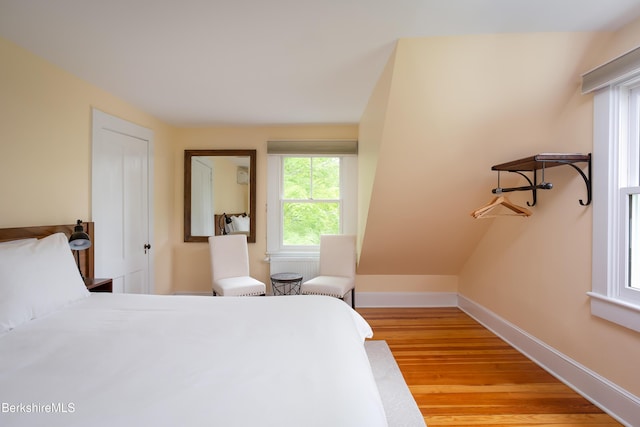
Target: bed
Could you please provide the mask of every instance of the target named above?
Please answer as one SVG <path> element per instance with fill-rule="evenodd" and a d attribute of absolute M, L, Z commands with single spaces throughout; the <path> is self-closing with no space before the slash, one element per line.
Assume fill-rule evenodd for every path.
<path fill-rule="evenodd" d="M 214 214 L 214 222 L 215 226 L 214 235 L 240 234 L 244 234 L 248 236 L 250 233 L 250 217 L 245 213 L 225 213 L 221 214 Z"/>
<path fill-rule="evenodd" d="M 320 296 L 298 296 L 230 298 L 89 293 L 84 286 L 71 253 L 64 245 L 66 236 L 57 232 L 47 238 L 0 245 L 0 426 L 257 426 L 386 426 L 387 422 L 363 343 L 372 331 L 365 320 L 341 300 Z M 28 316 L 7 321 L 7 313 L 22 305 L 27 305 Z M 0 242 L 8 239 L 6 230 L 0 230 Z M 29 254 L 26 267 L 20 265 L 25 254 Z M 85 260 L 81 267 L 88 268 L 91 260 Z"/>

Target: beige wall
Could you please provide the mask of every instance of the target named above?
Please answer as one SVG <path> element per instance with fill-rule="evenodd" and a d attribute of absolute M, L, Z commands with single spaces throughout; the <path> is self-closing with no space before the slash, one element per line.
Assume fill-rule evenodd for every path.
<path fill-rule="evenodd" d="M 379 108 L 385 108 L 384 123 L 358 270 L 359 274 L 457 275 L 488 227 L 486 222 L 472 220 L 469 213 L 489 200 L 497 177 L 490 169 L 492 165 L 543 151 L 556 151 L 565 143 L 574 152 L 589 143 L 588 139 L 575 140 L 550 137 L 550 132 L 563 123 L 556 120 L 558 113 L 577 91 L 582 58 L 587 54 L 594 39 L 594 34 L 550 33 L 546 34 L 511 34 L 403 39 L 397 43 L 388 99 L 378 102 Z M 374 126 L 362 121 L 361 135 Z M 514 195 L 513 200 L 524 203 L 526 195 Z M 503 184 L 508 183 L 510 177 L 504 177 Z M 367 110 L 377 110 L 370 105 Z"/>
<path fill-rule="evenodd" d="M 237 171 L 237 165 L 227 158 L 221 157 L 213 157 L 214 175 L 213 179 L 214 183 L 213 189 L 214 199 L 214 214 L 233 213 L 249 213 L 249 184 L 238 184 L 236 179 Z"/>
<path fill-rule="evenodd" d="M 173 168 L 170 146 L 173 137 L 171 128 L 140 110 L 35 56 L 0 37 L 0 137 L 0 227 L 11 227 L 74 223 L 76 219 L 91 220 L 90 177 L 92 107 L 154 130 L 154 243 L 156 292 L 167 293 L 171 290 L 171 225 L 174 221 L 172 208 Z"/>
<path fill-rule="evenodd" d="M 577 200 L 585 197 L 585 189 L 581 179 L 569 168 L 556 168 L 548 176 L 555 186 L 554 190 L 542 194 L 531 218 L 524 220 L 501 218 L 493 220 L 489 230 L 479 243 L 461 271 L 459 286 L 460 294 L 482 305 L 523 330 L 636 395 L 640 395 L 640 371 L 632 368 L 640 358 L 640 350 L 637 333 L 591 315 L 587 292 L 591 287 L 592 209 L 579 206 Z M 574 78 L 567 81 L 567 87 L 571 89 L 557 106 L 553 119 L 546 128 L 546 138 L 531 146 L 531 155 L 536 151 L 567 151 L 590 152 L 592 148 L 592 95 L 581 95 L 578 90 L 579 74 L 640 44 L 640 26 L 638 21 L 618 33 L 599 37 L 584 54 L 576 56 L 569 55 L 559 68 L 571 67 Z M 524 146 L 518 145 L 513 151 L 520 152 Z M 598 179 L 598 171 L 594 171 L 594 179 Z"/>
<path fill-rule="evenodd" d="M 404 151 L 404 147 L 397 147 L 392 131 L 397 124 L 392 113 L 397 107 L 392 101 L 398 101 L 396 94 L 398 84 L 394 74 L 402 67 L 403 63 L 397 63 L 399 55 L 402 62 L 405 57 L 399 54 L 396 47 L 369 99 L 359 125 L 358 180 L 358 212 L 359 264 L 356 285 L 358 292 L 457 292 L 457 275 L 421 274 L 411 274 L 410 269 L 397 268 L 387 255 L 393 253 L 395 249 L 388 246 L 389 241 L 396 242 L 403 238 L 405 226 L 417 231 L 422 225 L 404 222 L 404 214 L 410 214 L 410 209 L 406 207 L 411 201 L 390 205 L 387 219 L 383 218 L 371 209 L 372 198 L 380 198 L 384 200 L 391 195 L 408 195 L 421 186 L 413 184 L 392 188 L 386 193 L 380 195 L 380 189 L 387 181 L 409 173 L 405 167 L 401 166 L 390 173 L 378 173 L 378 164 L 388 165 L 390 154 L 381 154 L 383 147 L 392 146 Z M 368 224 L 369 214 L 379 220 L 380 233 L 372 233 Z M 419 254 L 419 250 L 409 244 L 402 248 L 401 257 L 409 251 Z M 413 154 L 410 149 L 398 154 L 405 159 L 410 159 Z M 386 254 L 372 259 L 371 255 L 374 251 L 379 254 Z M 367 254 L 363 263 L 361 256 L 363 249 Z M 409 97 L 398 102 L 411 102 Z M 415 260 L 408 261 L 416 266 Z M 378 269 L 373 271 L 372 265 Z"/>
<path fill-rule="evenodd" d="M 173 157 L 175 173 L 173 188 L 175 201 L 173 215 L 177 220 L 171 225 L 172 233 L 176 236 L 173 243 L 173 291 L 181 293 L 211 293 L 211 277 L 208 244 L 204 243 L 183 243 L 182 221 L 184 173 L 183 158 L 185 149 L 257 149 L 256 228 L 256 244 L 249 244 L 250 268 L 252 276 L 269 284 L 269 264 L 263 261 L 266 255 L 266 166 L 267 162 L 266 145 L 267 140 L 324 139 L 343 139 L 352 140 L 357 138 L 357 125 L 334 125 L 318 126 L 271 126 L 182 129 L 178 130 L 173 146 Z"/>
<path fill-rule="evenodd" d="M 359 124 L 358 171 L 358 256 L 359 256 L 367 220 L 378 160 L 380 147 L 383 140 L 385 119 L 394 67 L 395 51 L 391 56 L 367 103 Z"/>
<path fill-rule="evenodd" d="M 367 165 L 366 171 L 373 174 L 369 199 L 361 198 L 359 226 L 364 228 L 357 283 L 360 291 L 404 291 L 457 292 L 457 280 L 447 280 L 458 275 L 467 259 L 490 226 L 490 222 L 473 220 L 468 213 L 490 200 L 497 176 L 489 170 L 491 165 L 543 151 L 557 151 L 565 143 L 568 151 L 577 151 L 590 144 L 589 126 L 583 127 L 582 146 L 573 139 L 549 138 L 550 131 L 563 126 L 556 116 L 577 91 L 582 59 L 600 38 L 593 34 L 556 34 L 516 34 L 443 37 L 400 40 L 370 100 L 360 125 L 360 165 Z M 528 195 L 514 194 L 511 198 L 523 204 Z M 360 186 L 360 191 L 364 194 L 368 187 Z M 503 176 L 503 185 L 511 179 Z"/>

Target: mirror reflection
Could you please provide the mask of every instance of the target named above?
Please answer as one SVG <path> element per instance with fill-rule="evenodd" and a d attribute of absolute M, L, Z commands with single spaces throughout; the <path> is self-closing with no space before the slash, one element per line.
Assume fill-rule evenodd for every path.
<path fill-rule="evenodd" d="M 207 241 L 208 235 L 241 234 L 247 235 L 249 242 L 255 242 L 255 150 L 185 150 L 185 241 Z"/>

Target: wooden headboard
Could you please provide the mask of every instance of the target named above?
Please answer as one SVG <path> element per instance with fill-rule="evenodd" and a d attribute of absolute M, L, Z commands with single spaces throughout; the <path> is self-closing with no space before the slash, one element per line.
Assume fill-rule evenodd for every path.
<path fill-rule="evenodd" d="M 0 229 L 0 242 L 30 238 L 42 238 L 60 232 L 64 233 L 68 238 L 73 232 L 76 224 L 70 224 L 68 225 L 60 225 L 38 226 L 10 228 Z M 91 237 L 92 245 L 87 250 L 79 251 L 80 259 L 80 268 L 84 277 L 90 278 L 94 277 L 94 222 L 83 222 L 82 224 L 85 232 Z"/>

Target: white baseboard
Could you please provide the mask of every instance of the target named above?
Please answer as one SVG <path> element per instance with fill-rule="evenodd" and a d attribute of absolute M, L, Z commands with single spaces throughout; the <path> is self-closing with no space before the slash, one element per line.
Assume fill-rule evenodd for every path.
<path fill-rule="evenodd" d="M 458 294 L 458 307 L 542 367 L 547 371 L 623 424 L 630 427 L 637 426 L 640 419 L 640 398 L 625 390 L 603 377 L 544 343 L 480 305 Z"/>
<path fill-rule="evenodd" d="M 453 292 L 356 292 L 355 300 L 356 302 L 356 307 L 360 307 L 364 308 L 369 307 L 456 307 L 458 304 L 457 293 Z"/>

